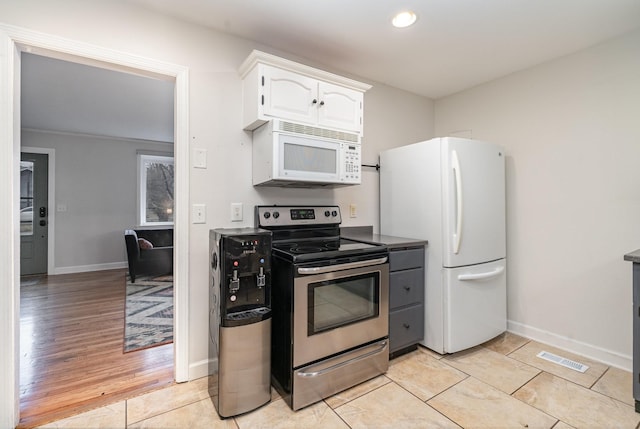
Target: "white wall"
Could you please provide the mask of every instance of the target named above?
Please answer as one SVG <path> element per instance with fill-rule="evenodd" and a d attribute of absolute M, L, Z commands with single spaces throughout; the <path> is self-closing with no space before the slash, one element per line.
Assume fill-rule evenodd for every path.
<path fill-rule="evenodd" d="M 623 255 L 640 247 L 640 31 L 437 101 L 435 108 L 436 135 L 443 136 L 455 131 L 469 130 L 472 137 L 505 145 L 507 155 L 508 309 L 509 329 L 630 369 L 632 349 L 631 264 L 623 261 Z"/>
<path fill-rule="evenodd" d="M 344 225 L 378 225 L 378 176 L 375 170 L 364 169 L 362 185 L 334 190 L 312 190 L 265 188 L 252 188 L 251 183 L 251 135 L 241 129 L 241 83 L 236 69 L 254 48 L 278 54 L 286 53 L 286 46 L 271 48 L 168 18 L 131 6 L 109 1 L 36 1 L 0 2 L 0 21 L 10 24 L 129 53 L 185 66 L 190 68 L 190 136 L 193 147 L 205 148 L 208 152 L 208 168 L 190 170 L 190 204 L 203 203 L 207 205 L 207 223 L 192 225 L 190 230 L 189 317 L 190 321 L 189 356 L 192 377 L 202 376 L 207 369 L 208 315 L 208 255 L 208 230 L 214 227 L 253 226 L 253 206 L 257 204 L 312 203 L 337 203 L 346 214 L 350 203 L 358 204 L 359 217 L 345 220 Z M 379 150 L 433 137 L 433 101 L 374 82 L 367 82 L 374 86 L 365 96 L 365 137 L 363 141 L 363 162 L 376 164 Z M 245 217 L 243 222 L 232 224 L 229 219 L 231 202 L 244 202 Z"/>
<path fill-rule="evenodd" d="M 48 208 L 55 217 L 54 274 L 127 266 L 123 230 L 137 227 L 137 151 L 173 154 L 173 144 L 118 139 L 72 134 L 54 133 L 30 130 L 22 130 L 22 146 L 55 149 L 55 191 L 56 204 L 65 204 L 66 212 L 56 212 L 56 206 Z"/>

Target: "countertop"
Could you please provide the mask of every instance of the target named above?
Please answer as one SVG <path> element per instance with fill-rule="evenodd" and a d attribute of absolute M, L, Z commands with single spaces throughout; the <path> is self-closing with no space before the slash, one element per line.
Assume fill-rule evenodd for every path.
<path fill-rule="evenodd" d="M 624 260 L 626 261 L 630 261 L 636 263 L 640 263 L 640 249 L 639 249 L 632 252 L 624 255 Z"/>
<path fill-rule="evenodd" d="M 377 234 L 373 234 L 373 226 L 365 226 L 363 227 L 345 227 L 341 228 L 341 236 L 347 238 L 373 244 L 382 244 L 387 246 L 390 250 L 399 248 L 412 247 L 427 245 L 429 241 L 425 240 L 392 236 Z"/>

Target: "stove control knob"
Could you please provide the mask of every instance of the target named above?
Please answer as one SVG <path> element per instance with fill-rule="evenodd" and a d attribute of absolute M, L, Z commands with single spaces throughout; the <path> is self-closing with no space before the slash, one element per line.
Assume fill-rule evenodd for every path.
<path fill-rule="evenodd" d="M 330 211 L 328 210 L 324 212 L 325 217 L 329 217 L 330 215 Z"/>
<path fill-rule="evenodd" d="M 276 219 L 279 217 L 279 212 L 275 211 L 273 214 L 273 218 Z"/>
<path fill-rule="evenodd" d="M 336 212 L 338 211 L 333 210 L 335 211 L 331 211 L 333 212 L 331 213 L 333 217 L 336 217 L 338 213 Z"/>
<path fill-rule="evenodd" d="M 271 215 L 270 212 L 265 212 L 263 215 L 263 216 L 265 219 L 269 219 Z"/>

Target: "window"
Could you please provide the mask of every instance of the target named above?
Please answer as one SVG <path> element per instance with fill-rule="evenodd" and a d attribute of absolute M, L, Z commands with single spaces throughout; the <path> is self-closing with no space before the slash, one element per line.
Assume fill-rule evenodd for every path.
<path fill-rule="evenodd" d="M 33 161 L 20 161 L 20 181 L 21 185 L 20 202 L 20 231 L 21 235 L 33 235 L 33 213 L 34 185 L 33 181 L 34 165 Z"/>
<path fill-rule="evenodd" d="M 174 193 L 174 158 L 170 156 L 149 155 L 139 154 L 138 159 L 139 189 L 139 221 L 140 225 L 173 225 Z"/>

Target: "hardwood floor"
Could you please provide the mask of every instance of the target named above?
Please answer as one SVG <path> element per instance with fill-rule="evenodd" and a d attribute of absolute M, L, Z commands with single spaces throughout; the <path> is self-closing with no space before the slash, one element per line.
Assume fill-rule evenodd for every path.
<path fill-rule="evenodd" d="M 20 352 L 20 428 L 29 428 L 150 391 L 173 383 L 173 344 L 123 354 L 124 310 L 125 306 L 126 270 L 114 270 L 53 276 L 23 277 L 21 283 Z"/>

